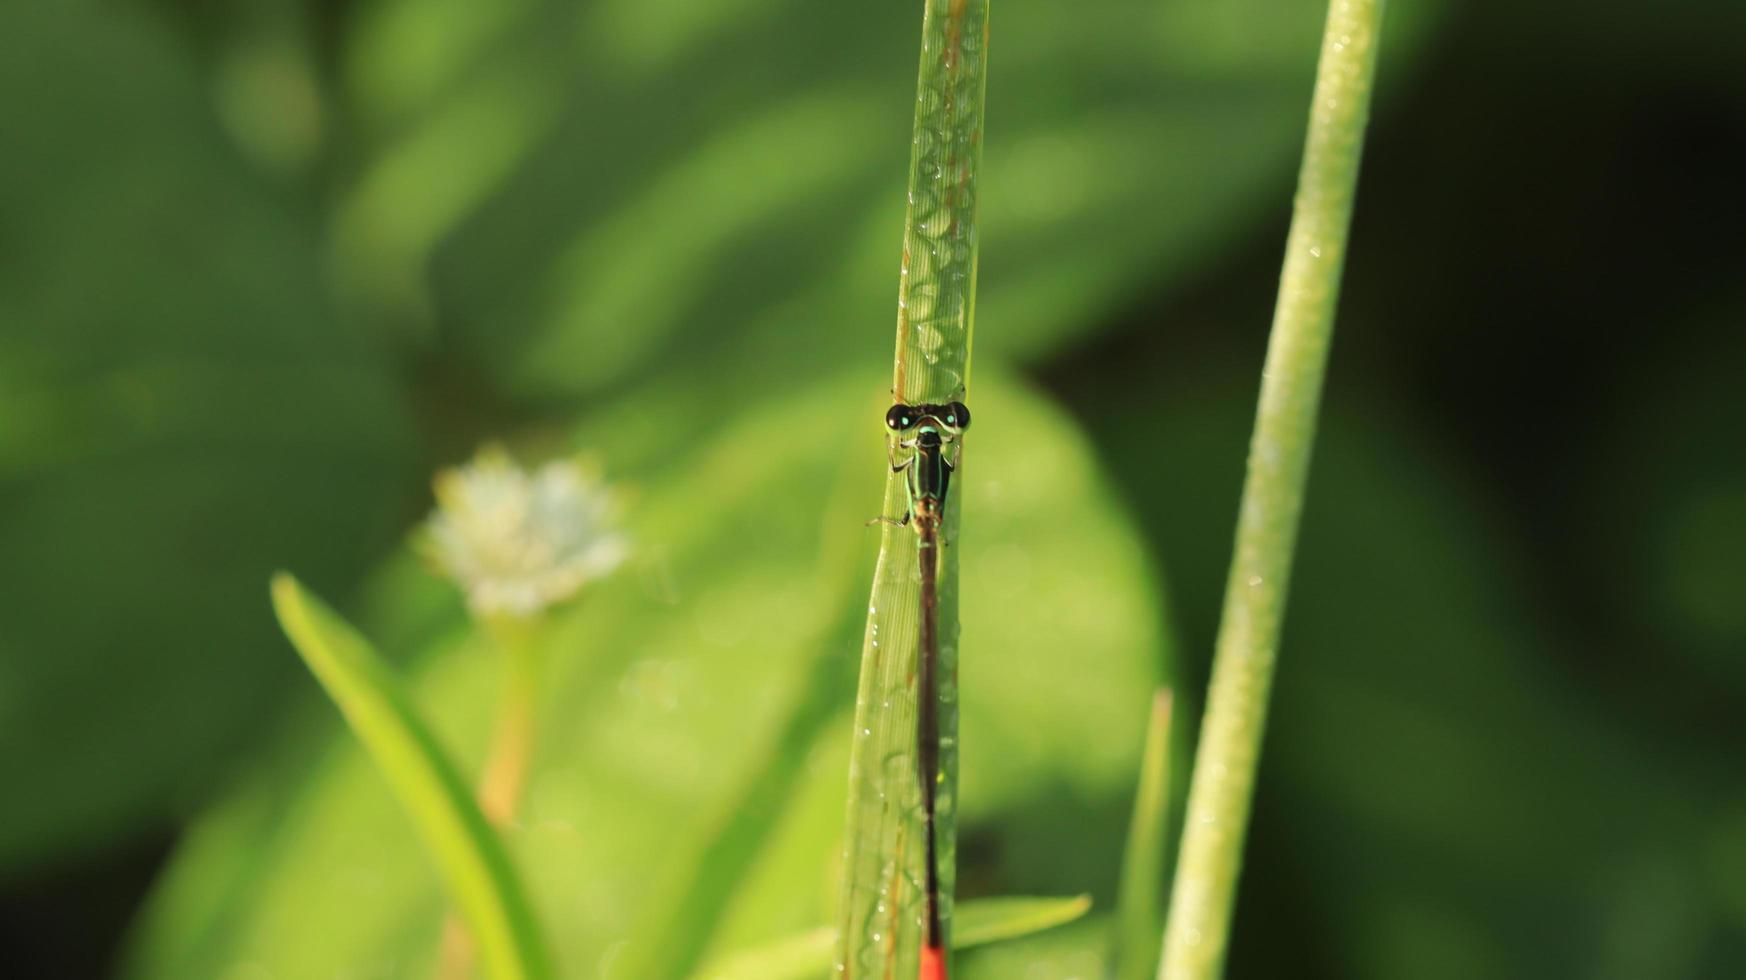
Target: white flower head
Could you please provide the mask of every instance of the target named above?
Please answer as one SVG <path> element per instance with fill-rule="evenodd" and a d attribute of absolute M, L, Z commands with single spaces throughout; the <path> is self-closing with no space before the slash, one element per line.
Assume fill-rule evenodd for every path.
<path fill-rule="evenodd" d="M 486 447 L 467 465 L 441 472 L 434 483 L 439 505 L 428 526 L 429 551 L 440 568 L 463 588 L 473 614 L 530 616 L 576 595 L 584 586 L 612 572 L 628 555 L 628 544 L 615 522 L 616 503 L 613 494 L 599 477 L 572 460 L 551 461 L 531 473 L 518 467 L 500 448 Z"/>

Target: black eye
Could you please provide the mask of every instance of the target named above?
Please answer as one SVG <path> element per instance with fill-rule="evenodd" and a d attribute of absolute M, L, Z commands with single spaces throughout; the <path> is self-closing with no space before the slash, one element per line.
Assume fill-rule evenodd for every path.
<path fill-rule="evenodd" d="M 960 429 L 967 429 L 970 423 L 971 417 L 967 406 L 960 402 L 953 402 L 944 407 L 946 415 L 944 420 L 947 424 Z"/>
<path fill-rule="evenodd" d="M 908 405 L 898 404 L 892 406 L 888 411 L 885 418 L 885 423 L 891 430 L 901 430 L 909 427 L 912 422 L 912 410 Z"/>

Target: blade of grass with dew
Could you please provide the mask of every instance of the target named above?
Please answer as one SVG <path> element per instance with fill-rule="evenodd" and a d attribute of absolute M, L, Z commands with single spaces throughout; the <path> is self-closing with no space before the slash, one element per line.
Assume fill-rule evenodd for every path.
<path fill-rule="evenodd" d="M 1274 321 L 1268 349 L 1205 716 L 1195 762 L 1160 971 L 1160 980 L 1210 980 L 1221 975 L 1283 616 L 1347 242 L 1372 89 L 1384 0 L 1332 0 L 1327 18 Z"/>
<path fill-rule="evenodd" d="M 917 719 L 915 689 L 920 608 L 916 535 L 911 529 L 884 528 L 864 641 L 851 760 L 837 967 L 841 977 L 916 975 L 923 928 L 924 834 L 916 758 Z M 977 188 L 983 125 L 988 19 L 988 0 L 929 0 L 925 3 L 899 290 L 893 396 L 906 404 L 936 403 L 967 396 L 977 261 Z M 957 768 L 957 538 L 960 498 L 948 499 L 938 574 L 938 706 L 940 783 L 936 795 L 940 913 L 946 948 L 951 948 L 951 903 L 954 869 Z M 888 474 L 883 506 L 886 515 L 903 514 L 907 494 L 901 474 Z"/>
<path fill-rule="evenodd" d="M 1159 688 L 1152 701 L 1134 808 L 1124 857 L 1116 908 L 1114 960 L 1117 980 L 1146 980 L 1156 974 L 1160 939 L 1163 933 L 1162 896 L 1169 797 L 1170 752 L 1170 728 L 1172 713 L 1172 694 L 1169 688 Z"/>
<path fill-rule="evenodd" d="M 1065 898 L 1004 897 L 967 902 L 958 910 L 954 941 L 955 949 L 964 949 L 1029 935 L 1077 920 L 1092 908 L 1089 895 Z M 806 933 L 733 955 L 701 971 L 694 980 L 802 980 L 818 976 L 830 966 L 830 957 L 837 940 L 837 929 L 823 927 Z"/>
<path fill-rule="evenodd" d="M 498 980 L 538 980 L 552 976 L 536 921 L 505 851 L 458 772 L 415 711 L 394 675 L 355 630 L 308 592 L 292 576 L 280 572 L 272 581 L 272 600 L 281 625 L 303 659 L 337 706 L 407 811 L 475 939 L 487 975 Z"/>

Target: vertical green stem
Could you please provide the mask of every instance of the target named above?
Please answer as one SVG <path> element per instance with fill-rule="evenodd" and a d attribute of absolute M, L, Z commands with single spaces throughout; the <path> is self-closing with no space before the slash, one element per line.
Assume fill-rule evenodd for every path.
<path fill-rule="evenodd" d="M 517 617 L 505 616 L 484 620 L 503 663 L 503 687 L 488 754 L 476 794 L 480 810 L 495 830 L 502 831 L 516 819 L 531 764 L 536 740 L 541 651 L 534 641 L 535 623 Z M 458 914 L 452 910 L 444 922 L 439 951 L 438 980 L 465 980 L 474 973 L 475 953 L 472 940 Z"/>
<path fill-rule="evenodd" d="M 503 690 L 489 754 L 479 782 L 479 800 L 481 808 L 493 825 L 500 829 L 512 823 L 517 816 L 535 749 L 541 651 L 533 636 L 534 624 L 523 620 L 508 619 L 489 623 L 504 663 Z"/>
<path fill-rule="evenodd" d="M 1326 24 L 1278 300 L 1265 367 L 1207 706 L 1193 776 L 1160 973 L 1161 980 L 1205 980 L 1221 976 L 1262 736 L 1344 258 L 1375 69 L 1384 0 L 1332 0 Z"/>
<path fill-rule="evenodd" d="M 919 579 L 916 533 L 911 528 L 886 528 L 876 569 L 863 650 L 852 751 L 836 976 L 844 980 L 916 977 L 922 922 L 924 842 L 916 758 Z M 893 397 L 907 403 L 936 403 L 967 395 L 977 259 L 977 198 L 986 72 L 988 0 L 926 0 L 902 253 Z M 939 767 L 944 779 L 936 793 L 942 924 L 950 947 L 955 828 L 957 693 L 957 561 L 958 519 L 963 483 L 958 481 L 947 503 L 937 583 Z M 888 476 L 883 511 L 894 518 L 904 514 L 905 491 L 901 475 Z"/>
<path fill-rule="evenodd" d="M 1118 980 L 1147 980 L 1155 975 L 1159 956 L 1159 940 L 1163 931 L 1162 892 L 1168 824 L 1172 694 L 1169 688 L 1160 688 L 1154 695 L 1143 752 L 1139 779 L 1116 902 L 1114 977 Z"/>

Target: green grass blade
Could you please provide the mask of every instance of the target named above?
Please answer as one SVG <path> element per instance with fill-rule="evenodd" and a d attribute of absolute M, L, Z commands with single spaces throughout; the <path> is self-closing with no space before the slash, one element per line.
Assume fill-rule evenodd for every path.
<path fill-rule="evenodd" d="M 827 926 L 754 949 L 735 954 L 703 969 L 693 980 L 813 980 L 829 970 L 831 954 L 837 939 L 837 929 Z"/>
<path fill-rule="evenodd" d="M 1016 938 L 1072 922 L 1085 914 L 1092 907 L 1089 895 L 1069 898 L 1008 897 L 967 902 L 959 911 L 953 939 L 956 950 Z M 694 980 L 809 980 L 829 969 L 832 949 L 837 940 L 837 929 L 825 927 L 731 956 L 699 973 Z"/>
<path fill-rule="evenodd" d="M 968 387 L 978 253 L 977 212 L 987 65 L 988 0 L 926 0 L 921 57 L 913 131 L 899 297 L 894 393 L 907 403 L 942 401 Z"/>
<path fill-rule="evenodd" d="M 1278 299 L 1265 367 L 1203 726 L 1193 775 L 1160 972 L 1162 980 L 1210 980 L 1221 975 L 1283 616 L 1347 242 L 1373 82 L 1384 0 L 1332 0 L 1328 13 Z"/>
<path fill-rule="evenodd" d="M 961 949 L 1017 938 L 1071 922 L 1085 915 L 1091 909 L 1092 901 L 1088 894 L 1067 898 L 1003 897 L 967 902 L 957 917 L 954 947 Z"/>
<path fill-rule="evenodd" d="M 272 580 L 272 600 L 281 625 L 303 659 L 341 711 L 353 733 L 365 747 L 406 810 L 442 876 L 455 905 L 469 924 L 488 976 L 500 980 L 540 980 L 551 975 L 537 925 L 502 844 L 490 828 L 458 772 L 414 710 L 391 670 L 352 627 L 308 592 L 290 574 L 280 573 Z"/>
<path fill-rule="evenodd" d="M 837 966 L 842 977 L 915 975 L 923 925 L 924 834 L 916 769 L 916 700 L 914 689 L 919 603 L 915 533 L 908 528 L 884 529 L 863 648 L 852 751 Z M 985 89 L 988 0 L 926 0 L 900 275 L 893 395 L 907 403 L 937 403 L 967 395 L 977 260 L 976 205 Z M 951 946 L 957 787 L 957 553 L 960 492 L 948 500 L 938 574 L 940 786 L 935 796 L 942 923 Z M 892 473 L 887 480 L 883 512 L 895 517 L 905 512 L 903 477 Z"/>
<path fill-rule="evenodd" d="M 1156 974 L 1160 939 L 1163 933 L 1162 896 L 1169 795 L 1171 691 L 1165 687 L 1157 691 L 1152 703 L 1135 802 L 1124 859 L 1116 910 L 1115 959 L 1117 980 L 1147 980 Z"/>

